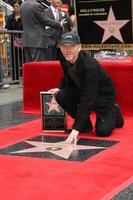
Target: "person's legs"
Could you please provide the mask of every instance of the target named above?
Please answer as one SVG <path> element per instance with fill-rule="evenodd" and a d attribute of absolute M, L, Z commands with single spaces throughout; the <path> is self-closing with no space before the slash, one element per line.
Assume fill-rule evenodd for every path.
<path fill-rule="evenodd" d="M 30 62 L 45 61 L 46 59 L 46 49 L 40 48 L 30 48 L 26 47 L 24 48 L 25 58 L 25 62 Z"/>
<path fill-rule="evenodd" d="M 80 100 L 80 90 L 74 87 L 70 87 L 68 88 L 62 89 L 57 93 L 55 98 L 58 103 L 71 117 L 75 119 L 75 118 L 77 114 L 78 105 Z M 86 124 L 84 129 L 81 131 L 83 132 L 87 131 L 88 132 L 92 130 L 93 129 L 91 121 L 88 115 L 88 120 L 87 124 Z"/>
<path fill-rule="evenodd" d="M 20 58 L 19 60 L 20 55 L 19 48 L 18 47 L 14 47 L 13 51 L 14 49 L 14 56 L 13 60 L 14 64 L 12 67 L 12 80 L 19 80 L 19 72 Z"/>
<path fill-rule="evenodd" d="M 26 47 L 24 47 L 24 52 L 25 58 L 25 62 L 32 62 L 32 58 L 30 52 L 30 48 Z"/>
<path fill-rule="evenodd" d="M 1 89 L 6 89 L 10 87 L 10 85 L 9 84 L 5 84 L 3 80 L 3 74 L 2 67 L 3 65 L 1 57 L 0 59 L 0 89 L 3 88 Z"/>
<path fill-rule="evenodd" d="M 77 109 L 79 101 L 80 93 L 80 92 L 77 88 L 73 87 L 67 87 L 69 88 L 61 89 L 56 95 L 56 100 L 61 107 L 73 118 L 75 118 L 75 117 L 77 113 Z"/>
<path fill-rule="evenodd" d="M 2 60 L 0 56 L 0 89 L 4 84 L 3 79 L 3 75 L 2 72 L 3 74 L 2 69 Z"/>
<path fill-rule="evenodd" d="M 120 110 L 119 106 L 115 104 L 111 110 L 108 110 L 104 113 L 99 112 L 101 111 L 96 112 L 97 117 L 96 120 L 95 128 L 96 130 L 96 134 L 101 137 L 105 137 L 111 135 L 111 134 L 114 129 L 115 128 L 119 128 L 123 127 L 124 123 L 124 120 Z"/>
<path fill-rule="evenodd" d="M 56 60 L 56 57 L 57 51 L 55 46 L 51 46 L 50 48 L 49 46 L 47 50 L 46 48 L 46 61 L 49 61 Z"/>
<path fill-rule="evenodd" d="M 1 85 L 3 81 L 2 78 L 2 61 L 0 57 L 0 83 Z"/>
<path fill-rule="evenodd" d="M 30 52 L 32 59 L 33 62 L 41 61 L 45 61 L 46 59 L 46 49 L 40 48 L 30 48 Z"/>

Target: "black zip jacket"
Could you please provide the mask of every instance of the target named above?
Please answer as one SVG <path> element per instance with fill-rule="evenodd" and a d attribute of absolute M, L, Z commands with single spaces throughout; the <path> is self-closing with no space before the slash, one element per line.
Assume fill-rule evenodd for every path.
<path fill-rule="evenodd" d="M 77 116 L 76 117 L 73 125 L 73 129 L 80 131 L 81 131 L 84 126 L 87 122 L 89 116 L 91 112 L 97 109 L 100 109 L 100 112 L 112 108 L 115 102 L 115 90 L 114 85 L 111 78 L 108 74 L 102 67 L 97 60 L 92 57 L 89 56 L 86 52 L 82 51 L 80 51 L 76 64 L 76 71 L 77 79 L 79 83 L 80 87 L 79 91 L 80 93 L 80 102 L 78 108 Z M 64 76 L 62 80 L 59 88 L 62 89 L 66 87 L 76 86 L 74 82 L 71 79 L 68 74 L 68 65 L 70 65 L 70 63 L 62 56 L 60 57 L 60 61 L 64 74 Z"/>

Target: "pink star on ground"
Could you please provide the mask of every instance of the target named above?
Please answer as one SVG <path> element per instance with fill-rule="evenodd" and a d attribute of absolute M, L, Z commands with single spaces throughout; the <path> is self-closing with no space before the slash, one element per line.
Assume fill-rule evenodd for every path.
<path fill-rule="evenodd" d="M 112 36 L 113 36 L 117 39 L 123 43 L 124 43 L 122 36 L 120 32 L 120 30 L 123 26 L 129 22 L 129 20 L 116 20 L 115 16 L 113 12 L 112 7 L 110 7 L 110 8 L 107 20 L 105 21 L 93 21 L 102 28 L 104 29 L 104 34 L 102 39 L 102 43 Z"/>
<path fill-rule="evenodd" d="M 106 149 L 106 147 L 91 146 L 83 145 L 68 145 L 64 143 L 64 141 L 53 143 L 42 142 L 32 141 L 24 141 L 27 143 L 32 145 L 34 146 L 30 148 L 17 151 L 11 152 L 11 154 L 18 153 L 28 153 L 45 152 L 50 152 L 56 154 L 56 155 L 66 159 L 68 159 L 71 154 L 74 150 L 84 150 L 101 149 Z"/>

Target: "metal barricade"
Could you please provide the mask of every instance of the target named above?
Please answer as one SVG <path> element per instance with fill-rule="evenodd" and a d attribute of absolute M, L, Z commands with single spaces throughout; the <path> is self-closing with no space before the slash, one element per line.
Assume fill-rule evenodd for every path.
<path fill-rule="evenodd" d="M 18 83 L 21 81 L 22 77 L 22 66 L 24 62 L 24 52 L 22 44 L 22 39 L 23 31 L 11 31 L 7 30 L 3 29 L 5 30 L 0 30 L 0 58 L 2 62 L 2 66 L 0 66 L 2 68 L 3 76 L 3 78 L 7 81 L 5 82 L 14 83 Z"/>

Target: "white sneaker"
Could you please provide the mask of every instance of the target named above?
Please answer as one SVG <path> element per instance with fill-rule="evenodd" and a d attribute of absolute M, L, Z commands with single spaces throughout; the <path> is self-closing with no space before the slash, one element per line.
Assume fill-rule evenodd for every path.
<path fill-rule="evenodd" d="M 10 85 L 8 84 L 2 84 L 4 85 L 0 88 L 5 89 L 6 89 L 10 87 Z"/>

